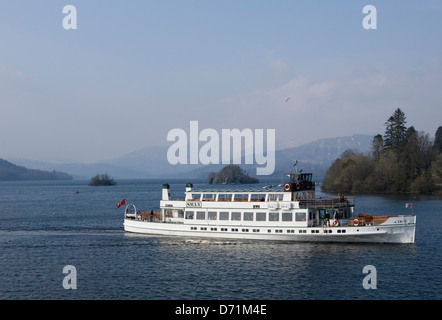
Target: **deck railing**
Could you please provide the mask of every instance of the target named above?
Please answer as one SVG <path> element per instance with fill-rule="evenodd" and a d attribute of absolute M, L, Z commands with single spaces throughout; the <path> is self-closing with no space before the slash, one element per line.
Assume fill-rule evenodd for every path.
<path fill-rule="evenodd" d="M 328 208 L 329 207 L 333 208 L 346 207 L 354 206 L 354 197 L 335 197 L 337 198 L 317 199 L 299 199 L 299 206 L 302 208 L 320 208 L 324 207 Z"/>

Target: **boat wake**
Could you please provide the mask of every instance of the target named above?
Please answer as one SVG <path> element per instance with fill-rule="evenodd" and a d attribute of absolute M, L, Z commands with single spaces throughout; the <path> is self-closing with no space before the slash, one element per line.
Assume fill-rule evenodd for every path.
<path fill-rule="evenodd" d="M 186 238 L 185 243 L 190 244 L 209 245 L 237 245 L 238 241 L 217 240 L 207 239 L 187 239 Z"/>

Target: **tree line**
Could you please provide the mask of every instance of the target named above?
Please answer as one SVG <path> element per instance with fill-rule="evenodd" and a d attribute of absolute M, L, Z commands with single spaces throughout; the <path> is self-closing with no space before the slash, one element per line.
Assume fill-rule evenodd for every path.
<path fill-rule="evenodd" d="M 429 134 L 422 131 L 416 131 L 413 126 L 407 127 L 405 114 L 399 107 L 385 123 L 385 132 L 383 136 L 379 134 L 374 137 L 372 143 L 372 151 L 368 154 L 363 154 L 353 150 L 348 150 L 343 153 L 340 158 L 336 159 L 326 173 L 321 188 L 324 192 L 359 193 L 442 193 L 442 126 L 439 126 L 433 139 Z"/>

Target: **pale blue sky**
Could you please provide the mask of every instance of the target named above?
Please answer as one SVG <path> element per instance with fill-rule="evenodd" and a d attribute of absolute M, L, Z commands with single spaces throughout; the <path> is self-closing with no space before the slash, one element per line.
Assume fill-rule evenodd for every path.
<path fill-rule="evenodd" d="M 320 138 L 359 134 L 383 133 L 385 122 L 398 106 L 406 113 L 408 124 L 433 136 L 438 126 L 442 125 L 442 1 L 277 1 L 218 0 L 192 1 L 0 1 L 0 157 L 41 159 L 60 158 L 89 162 L 116 157 L 128 152 L 154 145 L 171 145 L 166 139 L 168 131 L 174 128 L 189 130 L 189 120 L 199 120 L 200 128 L 227 129 L 276 129 L 276 143 L 279 148 L 298 145 Z M 368 4 L 376 5 L 378 30 L 362 29 L 362 8 Z M 62 29 L 63 7 L 69 3 L 77 8 L 78 30 Z"/>

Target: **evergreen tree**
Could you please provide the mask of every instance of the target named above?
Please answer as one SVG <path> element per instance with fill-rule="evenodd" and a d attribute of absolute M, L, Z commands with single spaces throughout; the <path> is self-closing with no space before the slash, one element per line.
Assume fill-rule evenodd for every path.
<path fill-rule="evenodd" d="M 436 156 L 440 153 L 442 153 L 442 126 L 439 126 L 436 132 L 434 141 L 433 146 L 434 157 L 435 156 Z"/>
<path fill-rule="evenodd" d="M 415 126 L 412 126 L 408 128 L 405 133 L 405 142 L 406 142 L 417 132 L 414 127 Z"/>
<path fill-rule="evenodd" d="M 378 161 L 381 155 L 381 153 L 383 149 L 384 142 L 382 137 L 383 136 L 379 134 L 375 136 L 372 141 L 372 155 L 375 161 Z"/>
<path fill-rule="evenodd" d="M 401 150 L 404 145 L 406 141 L 407 133 L 407 129 L 405 125 L 406 123 L 406 117 L 404 113 L 399 107 L 388 120 L 385 124 L 386 128 L 384 139 L 384 149 L 392 148 L 396 150 Z"/>

